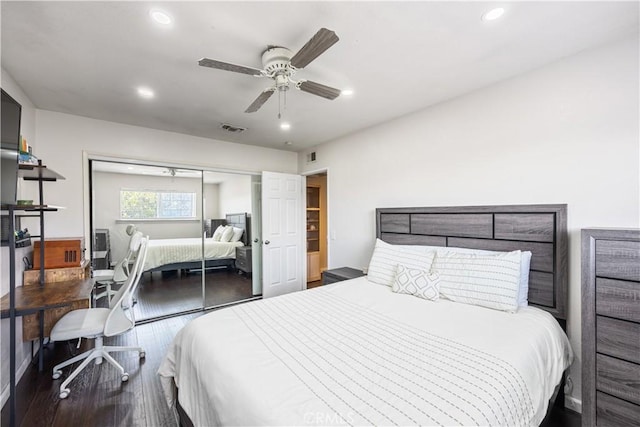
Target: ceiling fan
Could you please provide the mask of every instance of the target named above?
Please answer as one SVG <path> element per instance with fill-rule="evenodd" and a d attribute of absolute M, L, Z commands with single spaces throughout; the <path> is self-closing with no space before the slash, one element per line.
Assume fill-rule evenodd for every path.
<path fill-rule="evenodd" d="M 198 65 L 260 77 L 267 77 L 274 80 L 274 85 L 264 90 L 244 112 L 251 113 L 258 111 L 261 107 L 275 92 L 284 93 L 292 86 L 299 90 L 331 100 L 336 99 L 342 91 L 316 82 L 302 79 L 297 81 L 293 77 L 297 70 L 304 68 L 339 40 L 338 36 L 332 31 L 322 27 L 295 55 L 291 50 L 280 46 L 270 46 L 262 53 L 262 69 L 243 66 L 206 58 L 199 59 Z"/>

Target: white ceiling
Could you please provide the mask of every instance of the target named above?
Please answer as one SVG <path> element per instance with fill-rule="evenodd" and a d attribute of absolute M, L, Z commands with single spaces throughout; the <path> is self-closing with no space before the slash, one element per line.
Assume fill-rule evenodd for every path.
<path fill-rule="evenodd" d="M 38 108 L 222 140 L 297 151 L 412 112 L 508 78 L 591 47 L 638 33 L 638 2 L 254 2 L 1 2 L 2 67 L 7 70 Z M 267 45 L 281 45 L 297 52 L 321 26 L 335 31 L 341 40 L 296 76 L 339 88 L 352 88 L 356 94 L 331 101 L 298 91 L 289 91 L 284 119 L 293 127 L 285 132 L 278 127 L 276 94 L 256 113 L 248 114 L 243 112 L 270 82 L 266 79 L 197 66 L 198 59 L 205 57 L 261 69 L 261 54 Z M 149 19 L 149 10 L 157 6 L 174 17 L 172 28 L 161 28 Z M 502 19 L 487 23 L 480 19 L 483 13 L 499 4 L 507 10 Z M 134 90 L 141 84 L 155 89 L 156 97 L 150 100 L 139 99 Z M 243 134 L 230 134 L 218 128 L 222 122 L 249 128 Z"/>

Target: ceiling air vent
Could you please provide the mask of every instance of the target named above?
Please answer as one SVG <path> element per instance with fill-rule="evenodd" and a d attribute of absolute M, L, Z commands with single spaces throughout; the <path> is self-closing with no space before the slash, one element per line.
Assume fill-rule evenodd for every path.
<path fill-rule="evenodd" d="M 224 130 L 233 133 L 240 133 L 246 130 L 246 128 L 235 126 L 228 124 L 224 123 L 219 127 Z"/>

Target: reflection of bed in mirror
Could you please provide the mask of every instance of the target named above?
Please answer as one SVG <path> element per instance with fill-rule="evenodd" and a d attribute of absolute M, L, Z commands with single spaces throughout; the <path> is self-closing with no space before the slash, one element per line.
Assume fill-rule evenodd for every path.
<path fill-rule="evenodd" d="M 155 239 L 149 241 L 147 256 L 144 268 L 144 272 L 183 270 L 182 269 L 192 270 L 202 269 L 203 240 L 199 238 Z M 250 229 L 249 222 L 250 218 L 248 213 L 226 214 L 226 224 L 245 230 L 239 242 L 225 242 L 215 241 L 211 238 L 204 238 L 204 269 L 226 267 L 232 270 L 236 257 L 235 248 L 250 244 Z"/>

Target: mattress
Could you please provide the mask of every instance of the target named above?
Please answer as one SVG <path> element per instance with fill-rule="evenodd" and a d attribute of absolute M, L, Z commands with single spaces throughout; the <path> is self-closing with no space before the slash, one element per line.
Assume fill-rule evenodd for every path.
<path fill-rule="evenodd" d="M 203 255 L 202 244 L 202 238 L 180 238 L 178 239 L 162 239 L 150 240 L 148 244 L 147 256 L 143 271 L 147 271 L 163 265 L 175 263 L 200 261 Z M 243 242 L 221 242 L 210 239 L 204 239 L 204 259 L 235 258 L 235 251 L 236 247 L 243 246 Z"/>
<path fill-rule="evenodd" d="M 196 425 L 538 425 L 545 416 L 549 399 L 574 356 L 567 338 L 551 314 L 533 307 L 524 307 L 515 314 L 443 300 L 432 302 L 409 295 L 393 293 L 390 288 L 372 283 L 363 277 L 296 293 L 222 309 L 195 319 L 177 334 L 158 370 L 169 405 L 174 403 L 173 384 L 178 387 L 180 404 Z"/>

